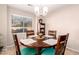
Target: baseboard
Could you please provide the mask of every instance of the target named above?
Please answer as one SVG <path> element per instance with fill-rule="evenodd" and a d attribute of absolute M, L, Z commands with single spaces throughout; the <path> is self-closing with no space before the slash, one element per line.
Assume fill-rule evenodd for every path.
<path fill-rule="evenodd" d="M 68 47 L 66 48 L 75 52 L 79 53 L 79 51 Z"/>

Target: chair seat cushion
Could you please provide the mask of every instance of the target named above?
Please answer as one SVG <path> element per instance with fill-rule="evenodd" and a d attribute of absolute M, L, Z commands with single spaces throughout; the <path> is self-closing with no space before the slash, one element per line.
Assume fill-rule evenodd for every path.
<path fill-rule="evenodd" d="M 40 52 L 42 52 L 41 55 L 55 55 L 55 49 L 53 48 L 42 48 L 44 49 Z"/>
<path fill-rule="evenodd" d="M 35 49 L 33 48 L 22 48 L 20 49 L 21 51 L 21 55 L 35 55 L 37 53 Z"/>

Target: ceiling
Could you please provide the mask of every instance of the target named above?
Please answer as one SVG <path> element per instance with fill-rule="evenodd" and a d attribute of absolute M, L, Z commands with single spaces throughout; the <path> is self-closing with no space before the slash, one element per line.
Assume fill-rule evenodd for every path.
<path fill-rule="evenodd" d="M 50 13 L 55 10 L 56 10 L 61 7 L 66 6 L 63 4 L 40 4 L 42 5 L 38 4 L 10 4 L 7 6 L 19 9 L 23 11 L 25 11 L 29 12 L 33 14 L 35 14 L 34 10 L 35 6 L 38 6 L 40 8 L 44 7 L 48 7 L 48 13 Z"/>

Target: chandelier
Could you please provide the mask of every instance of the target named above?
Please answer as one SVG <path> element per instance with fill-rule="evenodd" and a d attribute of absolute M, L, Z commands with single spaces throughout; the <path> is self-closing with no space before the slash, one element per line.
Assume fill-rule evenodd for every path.
<path fill-rule="evenodd" d="M 40 7 L 35 7 L 35 15 L 38 16 L 46 16 L 48 12 L 48 8 L 46 7 L 42 7 L 38 8 Z"/>

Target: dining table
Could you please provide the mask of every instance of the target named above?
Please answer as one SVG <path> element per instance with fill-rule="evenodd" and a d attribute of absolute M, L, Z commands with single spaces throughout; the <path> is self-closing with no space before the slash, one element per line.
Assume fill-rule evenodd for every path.
<path fill-rule="evenodd" d="M 22 45 L 29 48 L 35 48 L 37 52 L 36 56 L 37 55 L 40 55 L 42 53 L 40 51 L 44 48 L 54 47 L 57 43 L 57 40 L 55 39 L 53 39 L 41 38 L 36 37 L 35 39 L 28 38 L 26 39 L 20 39 L 20 41 L 21 45 Z"/>

